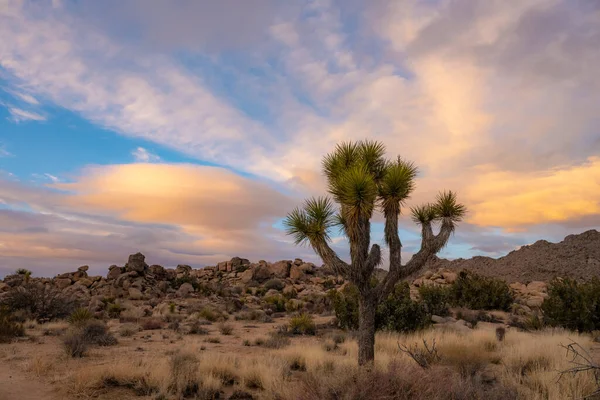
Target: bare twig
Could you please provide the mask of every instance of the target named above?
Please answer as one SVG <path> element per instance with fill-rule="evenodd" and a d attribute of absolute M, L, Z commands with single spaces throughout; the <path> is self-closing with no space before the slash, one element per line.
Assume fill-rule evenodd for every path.
<path fill-rule="evenodd" d="M 574 376 L 583 372 L 592 371 L 596 382 L 597 389 L 592 393 L 580 398 L 582 400 L 591 398 L 600 394 L 600 365 L 594 361 L 589 352 L 576 342 L 573 342 L 567 345 L 559 345 L 566 350 L 566 357 L 572 356 L 570 362 L 573 366 L 570 368 L 560 371 L 557 382 L 561 380 L 565 374 Z"/>
<path fill-rule="evenodd" d="M 437 350 L 436 345 L 435 339 L 433 339 L 431 347 L 430 347 L 425 339 L 423 339 L 423 343 L 424 347 L 420 347 L 417 343 L 409 347 L 402 345 L 398 342 L 398 346 L 401 351 L 407 354 L 420 366 L 424 369 L 428 369 L 434 362 L 439 362 L 441 358 Z"/>

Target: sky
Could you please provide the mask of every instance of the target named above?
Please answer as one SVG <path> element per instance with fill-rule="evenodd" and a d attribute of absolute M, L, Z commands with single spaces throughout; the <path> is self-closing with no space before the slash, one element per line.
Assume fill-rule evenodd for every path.
<path fill-rule="evenodd" d="M 409 206 L 433 200 L 440 190 L 453 189 L 470 211 L 440 256 L 445 258 L 498 257 L 540 239 L 559 242 L 564 236 L 600 226 L 600 3 L 593 0 L 219 0 L 0 0 L 0 277 L 22 267 L 45 277 L 89 264 L 93 273 L 104 274 L 110 264 L 125 264 L 128 255 L 141 250 L 150 264 L 206 266 L 240 255 L 253 261 L 301 258 L 321 264 L 310 248 L 295 246 L 283 230 L 282 218 L 305 198 L 326 193 L 319 161 L 340 142 L 367 138 L 384 142 L 390 158 L 400 155 L 420 166 L 417 188 L 404 209 L 400 227 L 405 262 L 420 246 L 419 231 L 407 215 Z M 383 243 L 383 220 L 376 215 L 372 235 L 373 243 Z M 345 238 L 334 235 L 333 246 L 343 256 L 348 253 Z"/>

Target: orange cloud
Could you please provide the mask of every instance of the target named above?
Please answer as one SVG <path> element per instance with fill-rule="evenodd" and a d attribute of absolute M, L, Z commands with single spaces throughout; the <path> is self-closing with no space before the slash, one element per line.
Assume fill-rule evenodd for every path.
<path fill-rule="evenodd" d="M 273 221 L 285 214 L 289 207 L 290 200 L 285 196 L 266 184 L 241 177 L 222 168 L 181 164 L 176 165 L 162 164 L 129 164 L 89 168 L 75 183 L 53 185 L 55 187 L 73 192 L 67 199 L 68 204 L 81 209 L 114 213 L 121 218 L 136 222 L 173 224 L 192 227 L 207 234 L 233 230 L 241 230 L 257 228 L 264 221 Z"/>
<path fill-rule="evenodd" d="M 473 183 L 465 187 L 465 194 L 470 210 L 469 222 L 482 226 L 495 226 L 507 228 L 514 228 L 543 223 L 562 222 L 587 216 L 600 214 L 600 157 L 590 157 L 587 162 L 581 165 L 554 169 L 544 172 L 530 173 L 487 170 L 483 166 L 475 176 Z"/>

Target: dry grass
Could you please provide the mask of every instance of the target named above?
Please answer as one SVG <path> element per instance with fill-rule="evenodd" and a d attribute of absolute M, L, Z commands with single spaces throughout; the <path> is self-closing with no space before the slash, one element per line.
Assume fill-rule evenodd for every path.
<path fill-rule="evenodd" d="M 453 398 L 458 399 L 503 399 L 559 400 L 583 397 L 596 389 L 593 373 L 583 373 L 576 376 L 566 375 L 558 382 L 558 371 L 569 368 L 569 359 L 560 345 L 576 342 L 589 349 L 592 343 L 591 337 L 558 330 L 525 333 L 508 330 L 502 343 L 497 341 L 495 331 L 482 329 L 464 333 L 431 330 L 409 335 L 379 333 L 376 342 L 376 362 L 371 372 L 362 371 L 356 366 L 357 342 L 335 333 L 322 338 L 305 336 L 290 338 L 274 334 L 265 336 L 261 347 L 243 345 L 239 337 L 221 336 L 223 342 L 217 346 L 203 346 L 205 338 L 189 335 L 169 347 L 158 341 L 159 350 L 153 350 L 153 344 L 142 345 L 151 351 L 133 352 L 134 347 L 125 353 L 122 348 L 140 345 L 131 338 L 117 349 L 97 348 L 86 358 L 57 360 L 48 354 L 34 354 L 22 364 L 35 376 L 42 376 L 47 370 L 64 368 L 63 376 L 55 380 L 69 395 L 81 398 L 96 398 L 101 395 L 130 392 L 132 396 L 150 396 L 154 398 L 209 398 L 221 389 L 230 394 L 237 390 L 251 393 L 256 399 L 382 399 L 386 398 L 426 400 Z M 424 338 L 430 345 L 434 339 L 440 357 L 427 369 L 423 369 L 397 346 L 423 346 Z M 286 339 L 284 346 L 264 346 L 269 337 Z M 10 348 L 5 347 L 2 356 L 11 359 Z M 240 324 L 235 326 L 235 333 L 244 331 Z M 253 336 L 246 336 L 249 343 Z"/>

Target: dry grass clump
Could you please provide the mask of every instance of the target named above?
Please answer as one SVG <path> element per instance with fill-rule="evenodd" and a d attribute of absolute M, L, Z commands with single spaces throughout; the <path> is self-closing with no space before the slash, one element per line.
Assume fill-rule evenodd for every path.
<path fill-rule="evenodd" d="M 90 345 L 105 346 L 112 346 L 118 344 L 117 339 L 109 332 L 105 323 L 101 321 L 92 319 L 86 322 L 85 325 L 72 328 L 63 338 L 62 342 L 64 350 L 69 357 L 76 358 L 80 358 L 85 356 Z"/>
<path fill-rule="evenodd" d="M 130 337 L 143 330 L 143 329 L 140 325 L 133 323 L 125 323 L 119 327 L 119 332 L 120 336 L 125 337 Z"/>
<path fill-rule="evenodd" d="M 208 335 L 209 331 L 205 328 L 204 328 L 200 322 L 200 321 L 195 320 L 197 321 L 192 322 L 189 327 L 188 334 L 199 335 Z"/>
<path fill-rule="evenodd" d="M 123 310 L 122 305 L 119 305 L 120 312 L 119 313 L 119 320 L 121 323 L 130 322 L 137 323 L 146 315 L 142 309 L 135 307 L 130 307 Z"/>
<path fill-rule="evenodd" d="M 229 324 L 222 322 L 224 323 L 220 323 L 218 328 L 222 335 L 231 335 L 233 332 L 233 326 Z"/>
<path fill-rule="evenodd" d="M 80 331 L 76 330 L 73 330 L 64 335 L 62 342 L 65 352 L 69 357 L 76 358 L 80 358 L 86 355 L 89 345 L 87 341 Z"/>
<path fill-rule="evenodd" d="M 163 321 L 158 318 L 153 317 L 151 318 L 143 319 L 140 323 L 141 327 L 145 330 L 155 330 L 162 329 L 164 325 Z"/>

